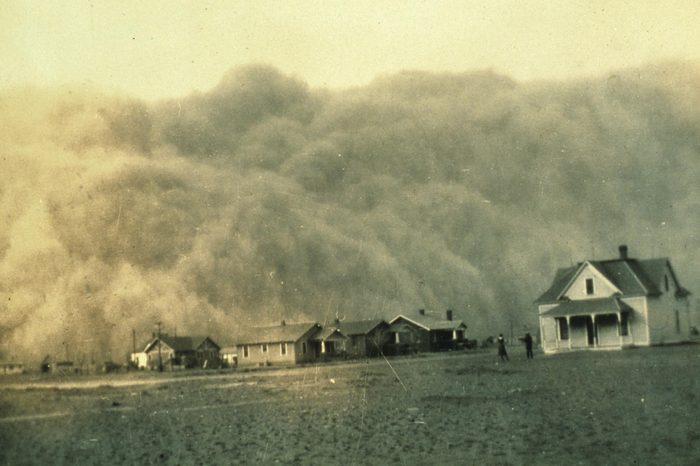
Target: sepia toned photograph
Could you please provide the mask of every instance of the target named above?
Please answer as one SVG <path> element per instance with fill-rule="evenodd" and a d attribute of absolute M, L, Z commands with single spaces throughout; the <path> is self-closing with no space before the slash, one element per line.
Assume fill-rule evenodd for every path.
<path fill-rule="evenodd" d="M 376 0 L 66 1 L 4 0 L 0 12 L 0 465 L 700 465 L 700 3 L 692 1 L 572 0 Z"/>

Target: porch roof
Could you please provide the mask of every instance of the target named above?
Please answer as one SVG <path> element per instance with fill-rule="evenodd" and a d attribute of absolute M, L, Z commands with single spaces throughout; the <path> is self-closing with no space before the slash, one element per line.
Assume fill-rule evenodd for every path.
<path fill-rule="evenodd" d="M 615 314 L 623 312 L 630 312 L 632 309 L 617 297 L 605 298 L 581 300 L 561 301 L 560 304 L 542 313 L 541 316 L 554 317 L 559 317 L 583 315 Z"/>

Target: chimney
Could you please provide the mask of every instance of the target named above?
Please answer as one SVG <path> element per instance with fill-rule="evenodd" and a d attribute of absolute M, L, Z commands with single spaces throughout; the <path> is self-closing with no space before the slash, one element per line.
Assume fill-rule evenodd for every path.
<path fill-rule="evenodd" d="M 281 326 L 285 326 L 286 325 L 286 321 L 284 320 L 281 321 Z"/>
<path fill-rule="evenodd" d="M 620 259 L 626 260 L 627 258 L 628 260 L 628 249 L 627 245 L 620 245 L 619 247 L 619 251 Z"/>
<path fill-rule="evenodd" d="M 419 315 L 420 315 L 424 316 L 425 314 L 425 309 L 419 309 Z"/>
<path fill-rule="evenodd" d="M 452 321 L 453 319 L 453 311 L 449 309 L 446 312 L 446 318 L 448 321 Z"/>

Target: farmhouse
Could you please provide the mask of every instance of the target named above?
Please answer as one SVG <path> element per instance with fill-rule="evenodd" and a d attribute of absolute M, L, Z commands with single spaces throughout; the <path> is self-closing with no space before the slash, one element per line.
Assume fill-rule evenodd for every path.
<path fill-rule="evenodd" d="M 617 349 L 627 346 L 644 346 L 685 341 L 690 336 L 689 296 L 690 292 L 681 286 L 669 260 L 665 258 L 639 260 L 628 257 L 627 247 L 623 244 L 619 249 L 619 257 L 611 260 L 598 261 L 588 260 L 571 267 L 558 270 L 550 287 L 535 302 L 538 312 L 542 346 L 545 354 L 584 349 Z"/>
<path fill-rule="evenodd" d="M 343 354 L 350 358 L 372 357 L 378 356 L 381 352 L 387 337 L 387 330 L 389 326 L 384 320 L 378 319 L 351 321 L 341 321 L 336 319 L 333 325 L 347 338 L 343 343 L 342 350 Z"/>
<path fill-rule="evenodd" d="M 333 359 L 346 356 L 344 350 L 346 340 L 348 340 L 348 337 L 342 333 L 339 329 L 333 326 L 329 326 L 319 328 L 316 333 L 312 336 L 310 340 L 318 350 L 319 355 L 323 360 Z"/>
<path fill-rule="evenodd" d="M 200 367 L 204 368 L 218 367 L 220 363 L 219 353 L 220 347 L 210 337 L 171 336 L 163 334 L 159 337 L 154 337 L 152 341 L 147 344 L 143 352 L 147 354 L 147 366 L 152 369 L 158 369 L 161 364 L 165 369 L 170 370 Z"/>
<path fill-rule="evenodd" d="M 236 367 L 238 364 L 238 351 L 236 345 L 226 346 L 220 349 L 220 354 L 221 358 L 226 367 Z"/>
<path fill-rule="evenodd" d="M 5 375 L 20 374 L 24 372 L 24 366 L 22 363 L 10 362 L 4 362 L 0 364 L 0 375 Z"/>
<path fill-rule="evenodd" d="M 256 365 L 261 366 L 273 364 L 292 364 L 316 360 L 319 356 L 321 351 L 320 341 L 317 336 L 321 327 L 318 323 L 304 323 L 288 324 L 284 320 L 280 325 L 267 327 L 256 327 L 248 329 L 245 335 L 240 338 L 237 344 L 238 364 L 242 366 Z"/>
<path fill-rule="evenodd" d="M 385 353 L 394 355 L 421 352 L 447 351 L 465 348 L 467 344 L 465 334 L 467 326 L 460 320 L 453 320 L 453 313 L 450 309 L 446 311 L 445 320 L 426 314 L 425 310 L 420 309 L 417 316 L 408 317 L 403 315 L 398 315 L 391 320 L 387 330 L 388 338 L 385 344 Z"/>

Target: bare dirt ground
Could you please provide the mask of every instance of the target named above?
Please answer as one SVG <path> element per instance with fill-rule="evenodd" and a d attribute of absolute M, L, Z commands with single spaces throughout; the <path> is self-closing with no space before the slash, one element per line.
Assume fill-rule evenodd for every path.
<path fill-rule="evenodd" d="M 549 356 L 537 354 L 534 361 L 525 361 L 523 348 L 512 348 L 510 363 L 498 363 L 494 353 L 463 353 L 273 370 L 220 374 L 144 374 L 70 379 L 17 377 L 0 380 L 0 464 L 167 464 L 171 465 L 284 464 L 446 464 L 700 464 L 700 345 Z"/>

